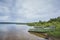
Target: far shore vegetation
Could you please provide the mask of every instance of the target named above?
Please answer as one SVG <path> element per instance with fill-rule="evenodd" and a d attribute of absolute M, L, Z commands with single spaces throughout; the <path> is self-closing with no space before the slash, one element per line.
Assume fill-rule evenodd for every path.
<path fill-rule="evenodd" d="M 44 27 L 55 26 L 56 26 L 56 27 L 55 31 L 51 32 L 48 32 L 49 35 L 57 38 L 60 38 L 60 17 L 56 17 L 58 18 L 53 18 L 48 21 L 42 21 L 29 23 L 26 24 L 30 26 L 34 26 L 39 27 L 37 26 Z"/>

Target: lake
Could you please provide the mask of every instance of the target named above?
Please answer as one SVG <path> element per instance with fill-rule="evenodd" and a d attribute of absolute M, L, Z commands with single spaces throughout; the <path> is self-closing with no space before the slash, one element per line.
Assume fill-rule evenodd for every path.
<path fill-rule="evenodd" d="M 26 25 L 22 25 L 12 24 L 0 24 L 0 40 L 46 40 L 46 39 L 39 37 L 29 33 L 28 31 L 31 27 Z"/>

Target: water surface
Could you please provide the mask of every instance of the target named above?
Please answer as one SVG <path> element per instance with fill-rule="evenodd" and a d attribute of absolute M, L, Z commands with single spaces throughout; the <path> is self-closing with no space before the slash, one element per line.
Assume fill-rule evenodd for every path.
<path fill-rule="evenodd" d="M 29 33 L 28 31 L 30 27 L 26 25 L 21 25 L 9 24 L 0 24 L 0 40 L 46 40 L 46 39 L 38 37 L 34 35 Z"/>

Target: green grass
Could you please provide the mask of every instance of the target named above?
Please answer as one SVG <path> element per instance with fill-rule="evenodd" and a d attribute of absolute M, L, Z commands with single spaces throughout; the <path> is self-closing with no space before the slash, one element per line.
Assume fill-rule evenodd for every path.
<path fill-rule="evenodd" d="M 43 21 L 37 22 L 29 23 L 26 25 L 33 26 L 39 26 L 44 27 L 48 27 L 53 25 L 57 27 L 56 28 L 55 31 L 51 32 L 52 31 L 47 32 L 48 34 L 54 37 L 60 38 L 60 17 L 56 18 L 55 18 L 48 20 L 50 21 L 44 22 L 46 21 L 42 22 Z"/>

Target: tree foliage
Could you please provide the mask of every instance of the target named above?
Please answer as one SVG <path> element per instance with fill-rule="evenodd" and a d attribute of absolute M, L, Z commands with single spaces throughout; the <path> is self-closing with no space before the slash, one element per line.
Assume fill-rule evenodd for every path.
<path fill-rule="evenodd" d="M 53 25 L 56 26 L 56 30 L 53 32 L 49 32 L 49 36 L 50 35 L 57 37 L 60 37 L 59 33 L 60 35 L 60 17 L 56 17 L 58 18 L 52 18 L 48 21 L 47 22 L 45 21 L 42 22 L 41 20 L 38 22 L 29 23 L 26 25 L 33 26 L 41 26 L 44 27 L 42 26 L 48 27 Z"/>

